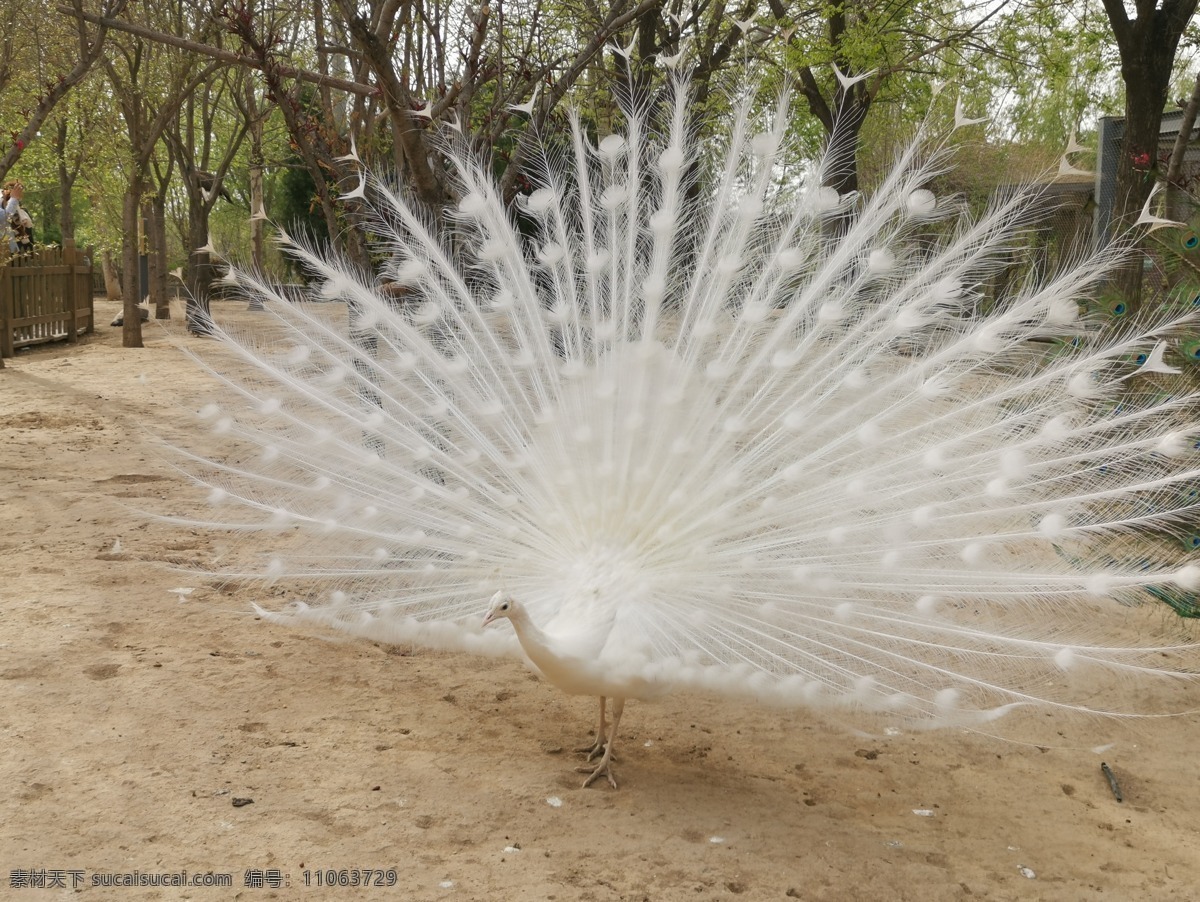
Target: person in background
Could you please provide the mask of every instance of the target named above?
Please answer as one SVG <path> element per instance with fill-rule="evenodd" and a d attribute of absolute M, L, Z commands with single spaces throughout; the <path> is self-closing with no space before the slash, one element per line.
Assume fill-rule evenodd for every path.
<path fill-rule="evenodd" d="M 8 222 L 8 210 L 11 199 L 11 182 L 5 184 L 0 194 L 0 236 L 4 236 L 9 235 Z M 15 245 L 15 239 L 9 243 Z"/>
<path fill-rule="evenodd" d="M 3 204 L 3 225 L 9 237 L 10 253 L 22 253 L 31 250 L 32 240 L 31 227 L 33 223 L 21 206 L 24 190 L 23 183 L 18 180 L 12 180 L 4 185 L 4 192 L 0 199 Z"/>

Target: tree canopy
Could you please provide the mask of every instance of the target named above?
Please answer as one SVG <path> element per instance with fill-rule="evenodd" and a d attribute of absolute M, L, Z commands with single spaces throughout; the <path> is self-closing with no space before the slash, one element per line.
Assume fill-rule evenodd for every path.
<path fill-rule="evenodd" d="M 827 143 L 835 161 L 826 181 L 841 192 L 855 190 L 902 134 L 927 117 L 989 117 L 987 144 L 1045 160 L 1062 152 L 1072 134 L 1086 144 L 1099 114 L 1130 114 L 1122 157 L 1120 215 L 1136 214 L 1167 160 L 1143 161 L 1166 107 L 1191 95 L 1198 68 L 1194 0 L 1031 0 L 968 4 L 934 0 L 849 0 L 816 6 L 757 0 L 483 0 L 477 4 L 443 0 L 171 0 L 164 4 L 128 4 L 126 0 L 4 0 L 0 60 L 0 176 L 20 176 L 39 203 L 41 237 L 77 237 L 123 259 L 128 345 L 140 342 L 133 306 L 147 293 L 162 311 L 173 270 L 197 297 L 207 296 L 216 275 L 207 247 L 252 246 L 255 261 L 279 268 L 263 238 L 266 220 L 298 222 L 366 267 L 372 263 L 369 239 L 359 228 L 358 162 L 393 173 L 435 220 L 457 198 L 443 150 L 449 143 L 490 157 L 507 198 L 529 189 L 532 136 L 554 136 L 571 106 L 595 138 L 620 127 L 620 99 L 646 103 L 679 71 L 689 71 L 695 129 L 717 128 L 719 108 L 751 87 L 767 98 L 786 84 L 798 95 L 792 128 L 800 153 Z M 137 259 L 144 247 L 155 265 L 142 285 Z"/>

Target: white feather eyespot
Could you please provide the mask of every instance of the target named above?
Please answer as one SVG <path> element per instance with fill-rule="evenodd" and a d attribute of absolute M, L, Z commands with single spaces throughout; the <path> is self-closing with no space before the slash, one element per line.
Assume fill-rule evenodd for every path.
<path fill-rule="evenodd" d="M 543 265 L 548 267 L 557 265 L 565 258 L 566 254 L 565 249 L 559 244 L 555 242 L 549 242 L 541 247 L 538 252 L 538 259 Z"/>
<path fill-rule="evenodd" d="M 764 205 L 760 197 L 748 196 L 740 201 L 738 207 L 738 216 L 747 222 L 751 222 L 763 214 Z"/>
<path fill-rule="evenodd" d="M 617 184 L 606 187 L 600 196 L 601 204 L 606 211 L 614 212 L 624 205 L 630 198 L 628 186 Z"/>
<path fill-rule="evenodd" d="M 666 173 L 676 173 L 682 169 L 685 159 L 683 149 L 677 145 L 672 145 L 660 154 L 658 162 L 660 168 Z"/>
<path fill-rule="evenodd" d="M 919 188 L 911 192 L 906 199 L 906 207 L 910 215 L 921 217 L 930 215 L 936 211 L 937 201 L 935 194 L 927 189 Z"/>
<path fill-rule="evenodd" d="M 750 146 L 751 150 L 755 156 L 766 159 L 772 157 L 776 152 L 779 146 L 780 140 L 780 136 L 772 132 L 763 132 L 754 136 L 750 141 Z"/>
<path fill-rule="evenodd" d="M 426 262 L 416 259 L 406 259 L 395 268 L 395 281 L 405 284 L 416 284 L 429 275 L 429 268 Z"/>
<path fill-rule="evenodd" d="M 767 305 L 757 302 L 747 304 L 742 308 L 741 315 L 741 319 L 744 323 L 753 324 L 762 323 L 769 317 L 770 311 Z"/>
<path fill-rule="evenodd" d="M 461 198 L 458 207 L 460 213 L 470 216 L 479 216 L 487 209 L 487 199 L 483 194 L 476 192 L 472 192 L 467 194 Z"/>
<path fill-rule="evenodd" d="M 780 251 L 775 259 L 777 265 L 782 271 L 786 272 L 794 270 L 804 265 L 807 260 L 807 256 L 800 248 L 794 247 L 788 247 Z"/>
<path fill-rule="evenodd" d="M 312 349 L 308 345 L 296 344 L 288 353 L 286 358 L 288 363 L 294 365 L 299 365 L 308 361 L 312 354 Z"/>
<path fill-rule="evenodd" d="M 509 253 L 511 246 L 504 241 L 497 239 L 492 239 L 484 242 L 480 247 L 479 253 L 482 260 L 489 262 L 497 262 L 503 260 Z"/>
<path fill-rule="evenodd" d="M 544 213 L 556 207 L 558 202 L 557 194 L 551 189 L 543 187 L 535 190 L 528 197 L 527 206 L 530 211 L 537 213 Z"/>
<path fill-rule="evenodd" d="M 894 254 L 887 248 L 875 248 L 870 251 L 867 259 L 868 271 L 875 275 L 883 275 L 893 271 L 896 263 Z"/>
<path fill-rule="evenodd" d="M 610 157 L 615 157 L 623 152 L 626 147 L 626 141 L 621 135 L 615 134 L 609 134 L 600 141 L 598 148 L 601 154 Z"/>
<path fill-rule="evenodd" d="M 828 186 L 820 186 L 806 190 L 804 197 L 812 213 L 819 215 L 824 215 L 837 210 L 841 202 L 841 198 L 836 189 Z"/>
<path fill-rule="evenodd" d="M 675 226 L 677 221 L 675 211 L 668 209 L 662 209 L 657 211 L 650 217 L 649 224 L 653 232 L 657 235 L 664 236 L 670 232 Z"/>

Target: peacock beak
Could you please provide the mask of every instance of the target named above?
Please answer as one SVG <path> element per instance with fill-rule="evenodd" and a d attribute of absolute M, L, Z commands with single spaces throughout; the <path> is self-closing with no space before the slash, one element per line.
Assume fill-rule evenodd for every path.
<path fill-rule="evenodd" d="M 499 612 L 498 603 L 503 596 L 503 591 L 497 591 L 490 600 L 488 610 L 482 622 L 482 627 L 486 627 L 499 617 Z"/>

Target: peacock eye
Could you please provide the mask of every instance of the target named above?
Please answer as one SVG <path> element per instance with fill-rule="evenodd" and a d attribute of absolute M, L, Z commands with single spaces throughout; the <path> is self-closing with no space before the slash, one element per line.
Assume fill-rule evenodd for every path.
<path fill-rule="evenodd" d="M 500 610 L 505 611 L 509 610 L 509 603 L 506 602 L 501 605 Z"/>

